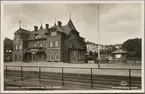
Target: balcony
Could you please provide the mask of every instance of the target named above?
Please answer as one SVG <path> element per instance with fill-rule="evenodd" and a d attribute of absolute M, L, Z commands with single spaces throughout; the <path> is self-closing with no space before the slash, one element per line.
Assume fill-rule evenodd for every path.
<path fill-rule="evenodd" d="M 47 38 L 36 38 L 38 39 L 34 38 L 36 39 L 30 39 L 27 41 L 36 41 L 47 40 Z"/>
<path fill-rule="evenodd" d="M 35 46 L 37 47 L 30 47 L 28 48 L 29 50 L 34 49 L 47 49 L 44 47 L 39 47 Z"/>

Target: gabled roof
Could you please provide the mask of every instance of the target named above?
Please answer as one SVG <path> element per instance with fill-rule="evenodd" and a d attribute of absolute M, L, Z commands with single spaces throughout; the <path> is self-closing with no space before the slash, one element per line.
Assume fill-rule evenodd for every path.
<path fill-rule="evenodd" d="M 70 19 L 67 25 L 71 28 L 71 29 L 76 30 L 76 29 L 71 19 Z"/>
<path fill-rule="evenodd" d="M 68 23 L 65 25 L 61 26 L 61 27 L 55 24 L 55 25 L 50 28 L 51 29 L 56 29 L 61 32 L 67 34 L 69 34 L 72 30 L 77 31 L 71 19 L 70 19 Z"/>
<path fill-rule="evenodd" d="M 32 31 L 29 35 L 28 40 L 34 39 L 33 38 L 35 34 L 36 36 L 39 35 L 43 37 L 44 39 L 45 37 L 45 33 L 48 31 L 45 29 L 40 29 L 37 31 Z"/>
<path fill-rule="evenodd" d="M 112 52 L 112 54 L 120 54 L 124 53 L 127 54 L 127 52 L 121 49 L 117 49 L 116 51 Z"/>
<path fill-rule="evenodd" d="M 28 33 L 31 32 L 25 29 L 19 28 L 15 33 L 15 34 L 18 33 Z"/>
<path fill-rule="evenodd" d="M 6 37 L 5 37 L 4 41 L 13 41 L 13 40 Z"/>

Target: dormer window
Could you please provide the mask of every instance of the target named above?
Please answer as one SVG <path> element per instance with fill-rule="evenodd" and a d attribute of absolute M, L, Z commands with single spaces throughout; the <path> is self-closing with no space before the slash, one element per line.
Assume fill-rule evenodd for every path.
<path fill-rule="evenodd" d="M 58 34 L 55 32 L 51 32 L 51 36 L 56 36 Z"/>
<path fill-rule="evenodd" d="M 36 38 L 34 39 L 38 39 L 43 37 L 39 35 L 38 35 L 34 37 Z"/>

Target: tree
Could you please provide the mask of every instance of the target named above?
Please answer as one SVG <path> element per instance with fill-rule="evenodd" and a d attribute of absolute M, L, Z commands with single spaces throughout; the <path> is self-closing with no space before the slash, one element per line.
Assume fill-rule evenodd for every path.
<path fill-rule="evenodd" d="M 98 57 L 98 53 L 95 51 L 93 55 L 96 57 Z"/>
<path fill-rule="evenodd" d="M 123 43 L 121 48 L 124 50 L 126 50 L 131 57 L 134 57 L 141 58 L 141 39 L 137 38 L 133 38 L 135 39 L 130 39 L 126 41 Z"/>
<path fill-rule="evenodd" d="M 93 52 L 91 50 L 89 53 L 89 56 L 93 56 Z"/>

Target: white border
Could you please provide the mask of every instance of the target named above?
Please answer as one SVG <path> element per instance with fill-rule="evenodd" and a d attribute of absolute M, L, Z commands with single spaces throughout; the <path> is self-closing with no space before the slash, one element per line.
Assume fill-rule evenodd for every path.
<path fill-rule="evenodd" d="M 3 41 L 2 37 L 1 38 L 1 92 L 4 93 L 143 93 L 144 91 L 144 1 L 1 1 L 1 20 L 2 20 L 3 20 L 3 8 L 4 4 L 40 4 L 53 3 L 57 4 L 56 3 L 60 4 L 64 3 L 62 4 L 80 4 L 85 3 L 83 4 L 102 3 L 141 3 L 142 5 L 142 32 L 143 33 L 142 36 L 142 89 L 140 90 L 58 90 L 52 91 L 54 90 L 46 91 L 31 91 L 23 90 L 17 91 L 19 90 L 15 91 L 4 91 L 4 85 L 3 70 L 3 66 L 2 68 L 3 64 Z M 2 21 L 1 22 L 1 30 L 2 31 L 3 26 L 3 25 Z M 4 35 L 2 33 L 4 32 L 2 32 L 1 31 L 1 36 Z"/>

